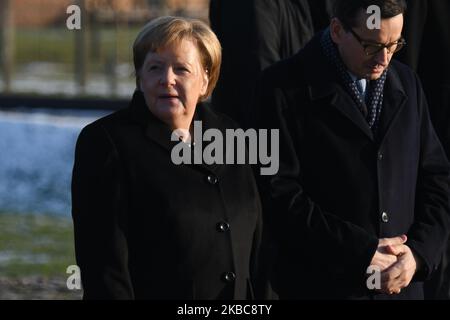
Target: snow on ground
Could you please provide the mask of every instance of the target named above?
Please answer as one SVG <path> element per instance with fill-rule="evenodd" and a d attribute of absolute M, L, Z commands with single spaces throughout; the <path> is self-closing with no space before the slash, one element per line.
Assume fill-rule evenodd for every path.
<path fill-rule="evenodd" d="M 108 113 L 104 111 L 51 110 L 41 109 L 30 110 L 22 109 L 14 111 L 0 111 L 0 211 L 32 213 L 48 213 L 64 215 L 70 215 L 70 186 L 75 144 L 80 130 L 87 124 Z"/>

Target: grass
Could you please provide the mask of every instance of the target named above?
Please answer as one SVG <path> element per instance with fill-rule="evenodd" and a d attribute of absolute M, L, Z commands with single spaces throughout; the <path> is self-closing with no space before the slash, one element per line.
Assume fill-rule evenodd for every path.
<path fill-rule="evenodd" d="M 0 276 L 27 276 L 32 275 L 55 276 L 66 276 L 66 267 L 75 263 L 73 239 L 73 231 L 71 219 L 46 215 L 4 214 L 0 214 Z"/>
<path fill-rule="evenodd" d="M 70 218 L 42 215 L 0 213 L 0 285 L 2 289 L 0 293 L 1 299 L 79 299 L 82 291 L 71 291 L 66 288 L 66 281 L 69 276 L 66 272 L 68 265 L 76 265 L 74 252 L 72 223 Z"/>
<path fill-rule="evenodd" d="M 76 37 L 78 30 L 68 30 L 65 25 L 51 27 L 19 28 L 15 29 L 14 46 L 14 55 L 12 80 L 17 81 L 16 87 L 20 81 L 41 81 L 41 85 L 36 88 L 25 86 L 29 92 L 33 92 L 46 85 L 47 80 L 47 88 L 51 88 L 51 83 L 57 80 L 63 89 L 71 90 L 77 76 L 75 71 L 80 69 L 75 62 L 75 57 L 81 55 L 80 48 L 76 48 Z M 140 28 L 139 26 L 128 26 L 124 25 L 117 28 L 105 25 L 98 28 L 97 32 L 87 29 L 86 36 L 86 74 L 89 87 L 94 82 L 103 86 L 108 86 L 114 72 L 116 70 L 116 81 L 118 85 L 125 84 L 134 86 L 134 74 L 132 70 L 133 63 L 132 46 Z M 104 95 L 93 91 L 91 87 L 87 89 L 87 94 L 104 97 Z M 115 92 L 111 92 L 110 97 L 116 98 Z M 78 95 L 85 97 L 85 92 Z M 0 69 L 0 84 L 2 78 Z M 48 93 L 42 93 L 43 97 Z M 23 88 L 19 91 L 23 92 Z"/>
<path fill-rule="evenodd" d="M 21 65 L 36 61 L 43 61 L 64 64 L 68 71 L 72 71 L 73 67 L 75 54 L 79 54 L 79 51 L 75 50 L 75 35 L 77 31 L 70 31 L 64 26 L 59 27 L 30 29 L 21 28 L 15 31 L 15 64 Z M 132 63 L 132 45 L 139 31 L 139 27 L 121 27 L 117 29 L 110 27 L 103 27 L 98 30 L 99 41 L 90 42 L 92 32 L 88 32 L 88 57 L 90 70 L 98 72 L 103 70 L 108 59 L 117 46 L 117 62 L 121 63 L 125 62 Z M 97 49 L 98 56 L 93 56 L 93 49 Z"/>

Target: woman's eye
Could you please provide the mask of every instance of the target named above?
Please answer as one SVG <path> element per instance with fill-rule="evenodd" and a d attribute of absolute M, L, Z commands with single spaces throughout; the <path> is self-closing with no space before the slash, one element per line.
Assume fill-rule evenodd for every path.
<path fill-rule="evenodd" d="M 154 71 L 159 69 L 159 66 L 157 65 L 150 65 L 147 70 L 150 71 Z"/>

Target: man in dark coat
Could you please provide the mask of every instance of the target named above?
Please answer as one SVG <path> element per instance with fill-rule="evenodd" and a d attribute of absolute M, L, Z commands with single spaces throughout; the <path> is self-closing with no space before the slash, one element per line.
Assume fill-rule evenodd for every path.
<path fill-rule="evenodd" d="M 277 175 L 267 180 L 262 187 L 263 196 L 272 200 L 265 204 L 268 218 L 265 223 L 274 227 L 279 244 L 279 253 L 273 275 L 273 286 L 281 298 L 398 299 L 423 299 L 423 281 L 438 265 L 449 227 L 449 188 L 450 166 L 440 143 L 431 124 L 426 101 L 419 79 L 408 67 L 390 58 L 404 45 L 401 35 L 405 5 L 402 0 L 372 1 L 356 0 L 338 1 L 329 29 L 319 34 L 296 55 L 269 68 L 263 74 L 261 93 L 261 126 L 280 130 L 280 167 Z M 370 29 L 368 22 L 375 23 L 365 11 L 372 4 L 378 5 L 381 12 L 379 28 Z M 367 273 L 368 269 L 376 273 Z"/>
<path fill-rule="evenodd" d="M 423 86 L 429 106 L 432 123 L 448 157 L 450 157 L 450 41 L 450 0 L 414 0 L 407 1 L 408 7 L 405 18 L 405 26 L 403 34 L 409 45 L 399 54 L 398 59 L 412 67 L 418 74 Z M 450 299 L 450 239 L 447 244 L 447 251 L 443 257 L 442 263 L 430 281 L 426 283 L 426 298 L 439 299 Z"/>
<path fill-rule="evenodd" d="M 287 58 L 299 51 L 312 37 L 314 33 L 311 15 L 308 0 L 210 0 L 210 19 L 211 27 L 218 37 L 223 48 L 223 57 L 220 77 L 212 98 L 213 105 L 216 109 L 232 118 L 245 128 L 253 125 L 252 107 L 256 85 L 261 71 L 270 65 L 281 59 Z M 317 6 L 317 11 L 321 10 Z"/>

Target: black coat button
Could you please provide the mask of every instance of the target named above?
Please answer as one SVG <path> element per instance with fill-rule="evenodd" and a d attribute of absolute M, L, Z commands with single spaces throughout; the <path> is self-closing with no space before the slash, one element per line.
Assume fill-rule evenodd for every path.
<path fill-rule="evenodd" d="M 382 221 L 386 223 L 389 221 L 389 217 L 387 213 L 385 212 L 383 212 L 381 216 Z"/>
<path fill-rule="evenodd" d="M 225 272 L 223 275 L 223 280 L 227 282 L 234 282 L 236 278 L 236 276 L 234 272 Z"/>
<path fill-rule="evenodd" d="M 218 183 L 218 178 L 216 176 L 212 175 L 208 175 L 207 177 L 207 181 L 211 184 L 214 185 Z"/>
<path fill-rule="evenodd" d="M 382 153 L 378 153 L 378 156 L 377 157 L 380 162 L 383 158 L 383 154 Z"/>
<path fill-rule="evenodd" d="M 217 225 L 217 227 L 218 231 L 223 232 L 229 231 L 230 227 L 229 223 L 225 222 L 219 222 Z"/>

